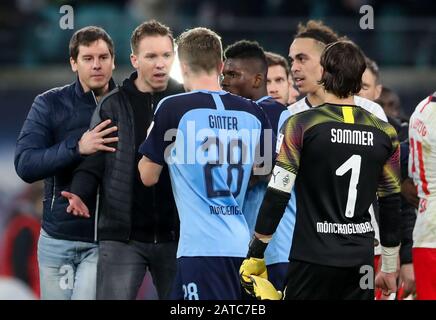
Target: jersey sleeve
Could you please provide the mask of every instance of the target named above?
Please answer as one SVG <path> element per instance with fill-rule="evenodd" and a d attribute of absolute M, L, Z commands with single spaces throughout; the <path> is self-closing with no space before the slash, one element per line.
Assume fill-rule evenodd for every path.
<path fill-rule="evenodd" d="M 354 101 L 356 105 L 361 107 L 369 112 L 373 114 L 385 122 L 389 122 L 388 121 L 387 117 L 382 107 L 377 103 L 368 99 L 358 96 L 354 96 Z"/>
<path fill-rule="evenodd" d="M 296 175 L 297 175 L 300 164 L 301 151 L 303 142 L 303 130 L 302 126 L 298 124 L 298 116 L 293 116 L 287 120 L 281 129 L 279 136 L 278 142 L 277 146 L 278 154 L 276 161 L 276 165 Z"/>
<path fill-rule="evenodd" d="M 170 110 L 171 110 L 170 101 L 164 100 L 157 108 L 157 112 L 155 113 L 153 121 L 148 130 L 149 131 L 147 137 L 139 148 L 139 153 L 145 156 L 154 162 L 161 165 L 165 164 L 165 150 L 172 142 L 174 136 L 169 135 L 171 129 L 176 129 Z"/>
<path fill-rule="evenodd" d="M 278 122 L 277 131 L 277 136 L 281 131 L 281 129 L 286 120 L 291 116 L 290 110 L 286 109 L 285 110 L 281 112 L 280 117 Z"/>
<path fill-rule="evenodd" d="M 276 138 L 273 132 L 271 123 L 266 115 L 264 111 L 260 106 L 256 105 L 257 110 L 259 111 L 258 118 L 261 123 L 260 139 L 257 147 L 260 151 L 255 153 L 256 158 L 254 162 L 256 164 L 263 164 L 263 166 L 267 166 L 268 164 L 272 164 L 272 162 L 274 151 Z M 270 170 L 267 170 L 268 175 L 270 172 Z"/>
<path fill-rule="evenodd" d="M 400 179 L 401 175 L 400 158 L 400 145 L 394 128 L 389 129 L 389 136 L 391 137 L 392 145 L 392 152 L 390 156 L 385 163 L 382 172 L 379 182 L 377 193 L 379 197 L 385 197 L 393 194 L 400 193 Z"/>

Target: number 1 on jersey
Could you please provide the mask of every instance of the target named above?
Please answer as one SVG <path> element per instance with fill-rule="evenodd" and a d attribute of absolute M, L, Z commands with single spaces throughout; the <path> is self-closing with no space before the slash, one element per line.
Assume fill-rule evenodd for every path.
<path fill-rule="evenodd" d="M 345 215 L 347 218 L 351 218 L 354 216 L 355 206 L 357 198 L 357 187 L 359 179 L 361 166 L 361 155 L 352 155 L 349 159 L 340 166 L 335 172 L 337 176 L 342 176 L 350 170 L 351 170 L 351 177 L 349 185 Z"/>

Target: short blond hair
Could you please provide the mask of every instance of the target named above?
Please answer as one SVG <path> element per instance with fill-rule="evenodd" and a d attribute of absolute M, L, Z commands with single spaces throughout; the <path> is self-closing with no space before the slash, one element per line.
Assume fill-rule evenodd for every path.
<path fill-rule="evenodd" d="M 188 65 L 194 73 L 205 72 L 209 74 L 215 71 L 223 58 L 223 50 L 220 36 L 212 30 L 201 27 L 188 30 L 181 34 L 177 40 L 179 59 L 187 63 Z"/>

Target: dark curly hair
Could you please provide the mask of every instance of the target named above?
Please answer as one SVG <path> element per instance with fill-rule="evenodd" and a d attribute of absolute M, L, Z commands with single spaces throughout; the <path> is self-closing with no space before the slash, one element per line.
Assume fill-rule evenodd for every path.
<path fill-rule="evenodd" d="M 231 45 L 227 47 L 224 53 L 225 59 L 251 59 L 259 62 L 259 70 L 255 70 L 266 75 L 268 70 L 268 66 L 266 57 L 263 49 L 257 41 L 240 40 Z"/>

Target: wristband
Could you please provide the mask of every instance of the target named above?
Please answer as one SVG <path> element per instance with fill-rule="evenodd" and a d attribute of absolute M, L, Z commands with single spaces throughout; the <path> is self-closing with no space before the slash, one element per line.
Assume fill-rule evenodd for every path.
<path fill-rule="evenodd" d="M 399 254 L 399 250 L 400 246 L 392 247 L 383 247 L 382 245 L 382 264 L 381 271 L 387 273 L 392 273 L 397 271 L 397 262 Z"/>
<path fill-rule="evenodd" d="M 250 257 L 262 259 L 264 258 L 264 250 L 265 252 L 267 246 L 270 239 L 269 239 L 264 242 L 264 241 L 259 239 L 255 236 L 254 235 L 251 241 L 250 240 L 249 248 L 247 256 L 247 258 L 251 258 Z"/>

